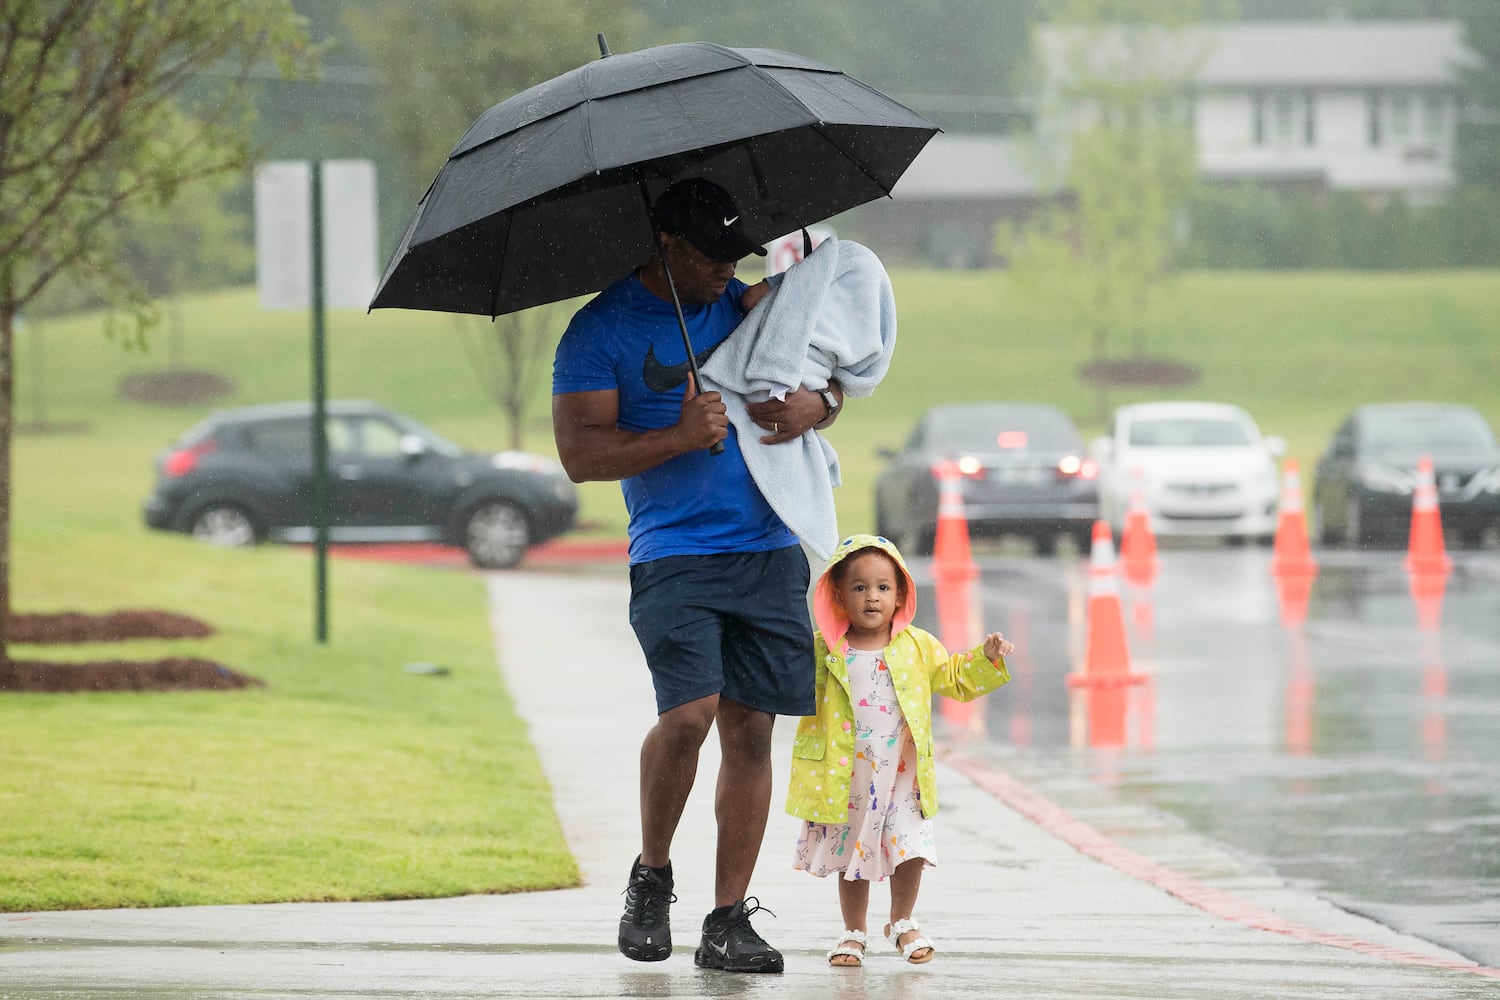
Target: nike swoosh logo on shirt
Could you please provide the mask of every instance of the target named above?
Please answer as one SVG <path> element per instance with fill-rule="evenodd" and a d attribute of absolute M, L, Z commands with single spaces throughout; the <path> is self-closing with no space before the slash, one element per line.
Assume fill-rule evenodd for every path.
<path fill-rule="evenodd" d="M 723 225 L 726 227 L 730 226 L 741 217 L 737 214 L 736 216 L 723 219 Z"/>
<path fill-rule="evenodd" d="M 672 365 L 666 365 L 658 361 L 654 355 L 654 344 L 649 348 L 643 364 L 642 379 L 647 388 L 654 392 L 661 393 L 670 391 L 683 385 L 686 381 L 691 369 L 687 361 Z M 719 345 L 699 351 L 694 357 L 699 368 L 706 363 Z"/>

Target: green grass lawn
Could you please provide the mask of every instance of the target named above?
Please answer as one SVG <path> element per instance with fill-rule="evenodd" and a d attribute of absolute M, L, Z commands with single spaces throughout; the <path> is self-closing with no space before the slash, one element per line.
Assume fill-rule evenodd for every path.
<path fill-rule="evenodd" d="M 265 689 L 209 694 L 0 695 L 0 909 L 425 896 L 557 886 L 576 881 L 536 759 L 496 672 L 480 581 L 466 573 L 349 562 L 332 565 L 331 643 L 312 642 L 310 556 L 290 548 L 225 553 L 145 530 L 138 519 L 153 456 L 209 408 L 163 408 L 120 401 L 115 390 L 124 375 L 168 367 L 165 333 L 144 354 L 104 338 L 98 316 L 80 316 L 27 328 L 18 335 L 16 421 L 72 425 L 65 433 L 19 435 L 15 444 L 12 598 L 17 612 L 156 608 L 200 616 L 219 631 L 210 639 L 81 647 L 15 647 L 22 659 L 206 657 L 267 681 Z M 1500 274 L 1481 273 L 1206 273 L 1185 275 L 1161 310 L 1147 349 L 1202 367 L 1203 382 L 1186 390 L 1114 392 L 1106 406 L 1168 396 L 1242 403 L 1269 434 L 1283 435 L 1307 474 L 1343 414 L 1361 402 L 1424 398 L 1474 403 L 1500 427 Z M 1036 400 L 1062 405 L 1090 436 L 1101 431 L 1100 401 L 1075 375 L 1090 346 L 994 272 L 893 272 L 901 327 L 895 362 L 874 399 L 852 401 L 831 433 L 846 479 L 837 497 L 843 530 L 871 530 L 878 448 L 899 446 L 924 407 L 950 400 Z M 472 448 L 500 447 L 505 425 L 478 382 L 452 317 L 408 312 L 334 312 L 329 319 L 329 394 L 379 400 Z M 222 406 L 307 397 L 309 322 L 305 313 L 260 311 L 250 289 L 187 299 L 180 365 L 230 376 L 238 387 Z M 584 533 L 623 536 L 625 515 L 616 484 L 582 487 Z M 542 365 L 524 431 L 526 448 L 551 454 L 549 366 Z M 448 677 L 411 676 L 402 669 L 415 660 L 449 667 Z"/>
<path fill-rule="evenodd" d="M 17 612 L 162 608 L 199 617 L 218 631 L 205 639 L 12 648 L 15 658 L 69 661 L 201 656 L 266 681 L 266 687 L 225 693 L 0 694 L 0 910 L 415 897 L 526 890 L 576 884 L 577 866 L 565 846 L 538 761 L 497 672 L 481 580 L 468 573 L 336 560 L 330 566 L 330 643 L 313 641 L 312 556 L 300 548 L 212 551 L 185 538 L 148 533 L 139 523 L 138 504 L 149 484 L 149 460 L 167 422 L 103 405 L 85 433 L 21 436 L 16 443 L 13 599 Z M 412 662 L 440 663 L 448 676 L 409 675 Z"/>

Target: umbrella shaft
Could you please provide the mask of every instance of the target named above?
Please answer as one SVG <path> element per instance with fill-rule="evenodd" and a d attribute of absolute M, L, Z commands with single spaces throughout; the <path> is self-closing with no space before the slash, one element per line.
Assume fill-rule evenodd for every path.
<path fill-rule="evenodd" d="M 646 204 L 648 224 L 651 225 L 653 245 L 667 283 L 686 354 L 694 394 L 704 391 L 693 346 L 690 339 L 675 282 L 651 212 L 651 202 L 644 178 L 639 183 L 641 194 Z M 723 453 L 724 447 L 723 442 L 717 442 L 709 448 L 710 454 L 717 455 Z"/>

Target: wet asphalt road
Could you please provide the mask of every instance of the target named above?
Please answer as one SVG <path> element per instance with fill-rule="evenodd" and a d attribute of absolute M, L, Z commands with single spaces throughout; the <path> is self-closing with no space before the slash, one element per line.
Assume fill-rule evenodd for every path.
<path fill-rule="evenodd" d="M 1079 558 L 1042 559 L 999 553 L 978 555 L 982 576 L 971 627 L 1000 628 L 1022 648 L 1011 660 L 1014 684 L 986 700 L 967 728 L 976 752 L 1015 768 L 1018 749 L 1030 784 L 1062 802 L 1106 794 L 1161 809 L 1277 873 L 1343 906 L 1491 965 L 1500 964 L 1500 631 L 1500 550 L 1456 554 L 1440 598 L 1415 596 L 1399 552 L 1316 551 L 1320 565 L 1301 625 L 1285 623 L 1268 549 L 1161 546 L 1158 575 L 1149 587 L 1120 586 L 1133 671 L 1147 675 L 1143 683 L 1100 693 L 1067 687 L 1064 674 L 1084 667 L 1088 566 Z M 941 635 L 932 589 L 924 586 L 918 623 Z"/>

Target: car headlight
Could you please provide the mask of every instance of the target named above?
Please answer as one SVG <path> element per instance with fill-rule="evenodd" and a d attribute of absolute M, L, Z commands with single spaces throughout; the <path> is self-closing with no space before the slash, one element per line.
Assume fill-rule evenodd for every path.
<path fill-rule="evenodd" d="M 1466 494 L 1474 496 L 1481 492 L 1494 493 L 1500 493 L 1500 466 L 1477 473 L 1471 480 Z"/>
<path fill-rule="evenodd" d="M 1411 494 L 1415 488 L 1415 476 L 1412 472 L 1372 463 L 1360 465 L 1358 476 L 1360 484 L 1373 491 L 1400 494 Z"/>

